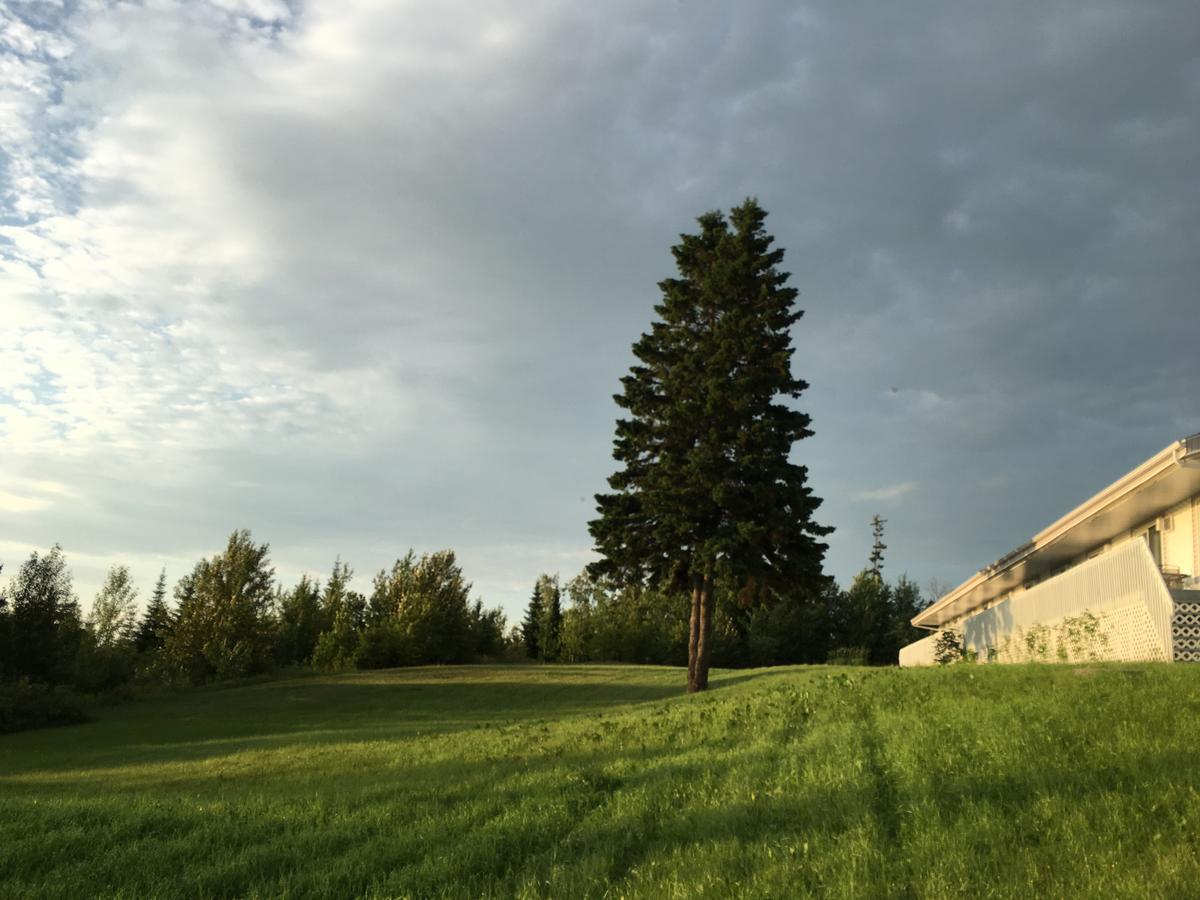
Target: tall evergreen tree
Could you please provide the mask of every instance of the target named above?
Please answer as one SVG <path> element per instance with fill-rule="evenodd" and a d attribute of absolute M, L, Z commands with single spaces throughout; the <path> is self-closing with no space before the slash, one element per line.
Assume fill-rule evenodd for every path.
<path fill-rule="evenodd" d="M 538 630 L 539 644 L 539 657 L 547 661 L 557 661 L 560 657 L 563 616 L 561 590 L 557 576 L 541 575 L 538 584 L 538 589 L 541 595 L 541 610 Z"/>
<path fill-rule="evenodd" d="M 135 633 L 134 640 L 138 653 L 148 653 L 160 649 L 163 645 L 171 625 L 171 613 L 166 601 L 166 581 L 165 570 L 163 568 L 152 592 L 150 600 Z"/>
<path fill-rule="evenodd" d="M 803 314 L 795 308 L 796 290 L 786 285 L 789 274 L 778 269 L 784 255 L 763 228 L 766 212 L 751 198 L 725 216 L 715 211 L 699 217 L 700 233 L 683 235 L 673 251 L 680 277 L 661 281 L 662 302 L 654 308 L 660 318 L 632 347 L 639 361 L 622 380 L 623 390 L 614 400 L 629 414 L 617 422 L 613 456 L 622 466 L 608 481 L 613 493 L 596 495 L 599 515 L 589 526 L 602 559 L 592 569 L 634 583 L 654 582 L 690 592 L 688 691 L 706 689 L 714 608 L 713 587 L 718 576 L 731 578 L 749 594 L 766 591 L 769 585 L 811 582 L 820 576 L 825 545 L 817 539 L 833 530 L 815 523 L 813 515 L 820 503 L 807 484 L 807 468 L 789 460 L 794 443 L 810 435 L 810 417 L 789 405 L 808 385 L 792 374 L 791 328 Z"/>
<path fill-rule="evenodd" d="M 541 584 L 541 578 L 535 584 L 529 603 L 527 606 L 525 616 L 520 627 L 522 638 L 527 656 L 535 659 L 539 658 L 541 648 L 540 633 L 542 621 L 543 607 Z"/>
<path fill-rule="evenodd" d="M 882 572 L 884 555 L 883 551 L 887 549 L 887 545 L 883 543 L 884 526 L 887 520 L 876 514 L 871 521 L 873 540 L 872 548 L 870 553 L 868 570 L 872 576 L 878 580 L 882 580 Z"/>

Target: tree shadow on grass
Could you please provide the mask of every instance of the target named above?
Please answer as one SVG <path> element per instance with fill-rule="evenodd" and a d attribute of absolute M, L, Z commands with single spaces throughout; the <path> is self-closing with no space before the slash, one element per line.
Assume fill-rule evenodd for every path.
<path fill-rule="evenodd" d="M 583 671 L 576 679 L 531 681 L 516 675 L 473 682 L 464 678 L 386 679 L 384 673 L 323 680 L 299 678 L 225 691 L 202 691 L 112 708 L 92 722 L 79 727 L 15 734 L 0 741 L 0 772 L 50 771 L 80 766 L 103 768 L 201 759 L 235 752 L 288 746 L 402 739 L 535 722 L 556 722 L 588 714 L 616 712 L 638 704 L 683 696 L 678 685 L 633 681 L 591 681 Z"/>
<path fill-rule="evenodd" d="M 698 859 L 719 843 L 755 847 L 806 842 L 830 855 L 820 867 L 794 871 L 799 894 L 839 887 L 821 882 L 851 863 L 835 849 L 847 835 L 870 835 L 880 860 L 904 857 L 911 842 L 956 834 L 951 849 L 981 892 L 1014 876 L 1022 851 L 1050 854 L 1079 847 L 1047 829 L 1036 813 L 1050 798 L 1102 812 L 1106 794 L 1135 795 L 1149 773 L 1194 771 L 1191 753 L 1164 747 L 1126 766 L 1045 769 L 1021 759 L 987 771 L 969 771 L 970 760 L 930 781 L 897 778 L 890 770 L 885 737 L 875 764 L 834 785 L 807 776 L 781 793 L 769 782 L 780 747 L 769 740 L 739 752 L 703 753 L 703 743 L 681 748 L 688 758 L 675 758 L 674 736 L 663 735 L 640 751 L 614 742 L 594 723 L 554 737 L 556 745 L 542 746 L 537 692 L 506 707 L 524 727 L 496 742 L 494 757 L 475 754 L 439 760 L 405 759 L 364 772 L 350 763 L 332 770 L 320 790 L 348 813 L 340 819 L 311 804 L 312 775 L 301 768 L 281 772 L 260 787 L 261 771 L 236 769 L 237 755 L 248 739 L 224 738 L 205 745 L 211 753 L 232 754 L 233 769 L 219 778 L 195 772 L 177 784 L 157 784 L 154 772 L 118 777 L 106 791 L 122 800 L 122 811 L 110 822 L 94 810 L 88 835 L 66 828 L 102 801 L 98 791 L 57 790 L 51 813 L 77 845 L 56 857 L 105 861 L 153 805 L 165 823 L 212 841 L 221 836 L 229 855 L 250 853 L 264 834 L 282 835 L 263 869 L 234 873 L 224 885 L 232 895 L 264 890 L 263 872 L 303 868 L 311 880 L 361 853 L 362 866 L 341 866 L 359 881 L 326 885 L 344 893 L 363 893 L 366 884 L 422 895 L 454 883 L 463 895 L 512 894 L 529 878 L 548 884 L 557 866 L 591 863 L 610 883 L 628 879 L 648 862 L 695 853 Z M 449 686 L 473 712 L 444 720 L 439 733 L 455 734 L 480 726 L 480 715 L 499 723 L 500 709 L 479 709 L 500 695 L 461 683 Z M 323 708 L 342 698 L 344 703 L 387 704 L 386 685 L 334 683 L 316 701 Z M 371 732 L 346 724 L 340 731 L 259 735 L 283 745 L 370 739 Z M 919 871 L 899 866 L 871 870 L 876 887 L 920 892 Z M 586 712 L 612 706 L 588 692 L 557 696 L 556 719 L 572 708 Z M 218 820 L 193 798 L 198 784 L 236 799 Z M 1129 828 L 1116 837 L 1146 858 L 1146 872 L 1153 875 L 1153 838 Z M 629 685 L 631 702 L 658 701 L 677 694 L 674 685 Z M 1063 859 L 1065 883 L 1083 888 L 1102 888 Z M 972 831 L 982 811 L 985 821 L 1011 823 L 1002 840 L 992 831 Z M 310 859 L 295 848 L 318 830 L 322 845 Z M 177 868 L 174 884 L 199 886 L 191 869 Z M 436 691 L 410 706 L 433 713 Z M 847 767 L 862 759 L 862 747 L 847 744 Z M 149 895 L 170 886 L 146 880 L 136 885 Z M 761 771 L 767 791 L 737 774 Z M 1112 839 L 1112 823 L 1098 823 L 1094 837 Z M 745 682 L 771 673 L 758 671 L 735 677 Z M 29 849 L 29 867 L 40 859 L 41 847 Z M 387 856 L 386 869 L 369 854 L 376 851 Z M 180 749 L 160 743 L 158 750 L 170 756 Z M 49 777 L 34 789 L 55 790 Z M 32 793 L 12 804 L 38 802 Z M 608 741 L 588 749 L 590 740 Z"/>

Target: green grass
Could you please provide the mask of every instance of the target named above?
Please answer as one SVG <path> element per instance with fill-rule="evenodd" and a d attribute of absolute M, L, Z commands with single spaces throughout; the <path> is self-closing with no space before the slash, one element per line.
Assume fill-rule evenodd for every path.
<path fill-rule="evenodd" d="M 1138 666 L 959 667 L 919 671 L 800 668 L 718 673 L 708 695 L 682 696 L 680 670 L 627 666 L 435 668 L 292 679 L 101 709 L 94 723 L 0 737 L 0 896 L 23 896 L 766 897 L 825 896 L 864 897 L 1197 896 L 1200 885 L 1200 667 Z"/>

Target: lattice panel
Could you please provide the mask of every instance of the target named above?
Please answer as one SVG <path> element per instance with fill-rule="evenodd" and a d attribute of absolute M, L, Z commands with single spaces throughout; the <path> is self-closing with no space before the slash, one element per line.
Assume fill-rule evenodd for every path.
<path fill-rule="evenodd" d="M 1027 629 L 1019 628 L 1001 638 L 992 652 L 985 655 L 981 650 L 981 661 L 990 658 L 993 662 L 1014 663 L 1035 661 L 1052 662 L 1083 662 L 1095 660 L 1142 661 L 1153 660 L 1164 661 L 1166 656 L 1149 611 L 1143 602 L 1138 601 L 1109 609 L 1096 617 L 1099 621 L 1099 633 L 1094 640 L 1083 640 L 1076 646 L 1064 635 L 1065 623 L 1063 618 L 1034 625 Z"/>
<path fill-rule="evenodd" d="M 1172 629 L 1174 660 L 1182 662 L 1200 662 L 1200 603 L 1177 603 L 1172 620 Z"/>
<path fill-rule="evenodd" d="M 1102 617 L 1102 629 L 1108 638 L 1107 659 L 1126 661 L 1147 660 L 1166 661 L 1166 656 L 1149 611 L 1144 603 L 1136 602 L 1107 610 Z"/>

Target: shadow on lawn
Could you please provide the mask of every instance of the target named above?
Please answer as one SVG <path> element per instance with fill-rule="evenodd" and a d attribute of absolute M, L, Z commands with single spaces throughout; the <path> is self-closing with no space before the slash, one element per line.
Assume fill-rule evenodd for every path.
<path fill-rule="evenodd" d="M 531 680 L 515 674 L 477 680 L 436 670 L 407 670 L 402 674 L 377 672 L 326 680 L 295 678 L 224 691 L 200 691 L 110 708 L 94 721 L 81 726 L 29 732 L 8 736 L 0 742 L 0 771 L 43 771 L 78 765 L 103 768 L 193 760 L 245 750 L 266 749 L 296 743 L 311 746 L 329 743 L 384 740 L 559 720 L 683 695 L 683 684 L 598 679 L 594 671 L 580 670 L 572 677 Z"/>

